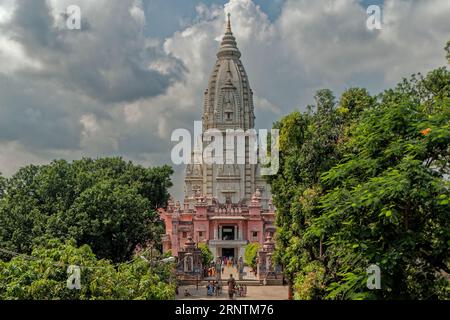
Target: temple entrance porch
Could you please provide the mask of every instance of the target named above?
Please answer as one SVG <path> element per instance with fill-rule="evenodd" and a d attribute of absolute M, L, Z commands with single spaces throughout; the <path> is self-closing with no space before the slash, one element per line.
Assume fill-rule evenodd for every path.
<path fill-rule="evenodd" d="M 245 252 L 245 247 L 248 242 L 246 241 L 233 241 L 213 240 L 209 240 L 208 244 L 211 251 L 214 255 L 216 259 L 225 257 L 238 259 L 242 257 L 243 259 Z"/>
<path fill-rule="evenodd" d="M 236 257 L 236 249 L 234 248 L 222 248 L 221 250 L 222 252 L 221 257 L 226 257 L 230 259 Z"/>

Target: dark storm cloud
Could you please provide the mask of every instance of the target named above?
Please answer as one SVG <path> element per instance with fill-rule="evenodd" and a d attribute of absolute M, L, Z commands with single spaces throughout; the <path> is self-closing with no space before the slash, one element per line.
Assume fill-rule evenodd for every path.
<path fill-rule="evenodd" d="M 45 1 L 25 0 L 18 0 L 14 16 L 11 22 L 7 27 L 9 27 L 13 38 L 23 44 L 31 54 L 36 56 L 41 53 L 40 49 L 50 50 L 61 49 L 61 44 L 53 27 L 54 20 Z"/>
<path fill-rule="evenodd" d="M 79 106 L 79 100 L 72 96 L 60 93 L 59 88 L 44 82 L 40 82 L 28 79 L 8 77 L 0 74 L 0 142 L 17 141 L 33 149 L 74 149 L 79 148 L 81 125 L 78 119 L 76 110 L 82 110 Z M 91 105 L 93 109 L 98 108 Z"/>
<path fill-rule="evenodd" d="M 365 86 L 373 93 L 394 85 L 403 77 L 418 71 L 427 71 L 446 63 L 443 47 L 449 38 L 448 20 L 450 5 L 449 0 L 385 0 L 383 8 L 384 30 L 371 33 L 366 27 L 366 4 L 371 1 L 349 0 L 336 1 L 276 0 L 215 0 L 0 0 L 0 170 L 9 175 L 21 166 L 32 163 L 44 163 L 56 158 L 76 159 L 82 157 L 122 156 L 145 165 L 170 164 L 171 133 L 174 128 L 192 129 L 194 120 L 200 120 L 203 104 L 202 97 L 212 70 L 225 23 L 225 12 L 232 11 L 233 27 L 255 97 L 257 128 L 268 128 L 284 114 L 304 107 L 312 102 L 316 90 L 330 87 L 338 96 L 346 87 Z M 67 5 L 79 5 L 82 10 L 82 31 L 68 31 L 63 18 Z M 183 167 L 176 166 L 174 196 L 182 200 Z M 10 9 L 13 2 L 16 11 Z"/>
<path fill-rule="evenodd" d="M 84 115 L 92 115 L 96 121 L 106 123 L 115 123 L 109 131 L 124 130 L 123 119 L 111 113 L 121 105 L 163 94 L 173 81 L 180 80 L 184 71 L 180 62 L 164 53 L 162 46 L 143 35 L 143 22 L 132 16 L 130 9 L 134 6 L 133 0 L 107 1 L 102 5 L 85 7 L 83 1 L 71 1 L 82 8 L 82 30 L 68 30 L 65 25 L 65 12 L 56 12 L 56 19 L 47 1 L 25 0 L 17 0 L 12 17 L 8 22 L 0 25 L 0 33 L 20 45 L 26 55 L 35 65 L 31 68 L 22 68 L 11 73 L 0 73 L 0 143 L 16 142 L 35 152 L 44 152 L 44 150 L 83 150 L 83 137 L 85 128 L 81 120 Z M 109 143 L 113 134 L 98 135 L 93 139 L 100 146 L 91 148 L 99 154 L 118 152 L 128 149 L 144 152 L 162 149 L 153 133 L 147 135 L 145 131 L 137 132 L 131 130 L 120 137 L 119 149 L 111 147 Z M 157 62 L 162 59 L 171 66 L 163 74 L 148 67 Z"/>
<path fill-rule="evenodd" d="M 43 69 L 31 71 L 34 76 L 39 75 L 47 81 L 53 81 L 64 84 L 67 88 L 90 96 L 106 103 L 130 101 L 162 94 L 172 82 L 180 77 L 182 69 L 173 58 L 175 67 L 165 75 L 148 67 L 156 59 L 166 56 L 159 48 L 145 45 L 147 40 L 142 33 L 143 26 L 131 16 L 130 9 L 133 1 L 110 1 L 98 11 L 89 13 L 81 30 L 67 30 L 63 21 L 55 21 L 47 2 L 32 0 L 19 0 L 12 21 L 1 29 L 23 46 L 28 56 L 43 64 Z"/>

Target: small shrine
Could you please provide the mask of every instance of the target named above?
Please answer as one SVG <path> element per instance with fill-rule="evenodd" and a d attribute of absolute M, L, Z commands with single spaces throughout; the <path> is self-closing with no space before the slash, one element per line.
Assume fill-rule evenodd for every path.
<path fill-rule="evenodd" d="M 279 279 L 281 275 L 281 270 L 274 262 L 274 257 L 273 257 L 275 249 L 275 243 L 272 238 L 270 234 L 268 234 L 264 243 L 263 247 L 259 250 L 258 255 L 258 259 L 257 270 L 258 278 L 261 280 Z"/>
<path fill-rule="evenodd" d="M 193 240 L 191 236 L 189 236 L 184 246 L 183 250 L 178 253 L 178 258 L 177 273 L 181 273 L 187 275 L 194 275 L 202 273 L 202 262 L 201 251 Z"/>

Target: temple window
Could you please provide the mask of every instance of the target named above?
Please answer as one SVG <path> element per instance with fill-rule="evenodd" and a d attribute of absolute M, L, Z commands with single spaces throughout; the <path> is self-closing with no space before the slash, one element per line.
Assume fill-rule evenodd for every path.
<path fill-rule="evenodd" d="M 187 238 L 187 232 L 183 232 L 182 235 L 183 238 Z"/>
<path fill-rule="evenodd" d="M 257 238 L 258 236 L 258 232 L 254 231 L 252 233 L 253 238 Z"/>
<path fill-rule="evenodd" d="M 235 228 L 232 226 L 228 227 L 228 226 L 222 228 L 222 240 L 235 240 Z"/>

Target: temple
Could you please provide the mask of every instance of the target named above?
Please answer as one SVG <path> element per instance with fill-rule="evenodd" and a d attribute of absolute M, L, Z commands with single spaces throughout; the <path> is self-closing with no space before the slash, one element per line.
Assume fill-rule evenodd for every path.
<path fill-rule="evenodd" d="M 251 145 L 246 137 L 245 144 L 245 163 L 237 161 L 236 142 L 232 145 L 228 142 L 224 142 L 224 151 L 231 148 L 235 153 L 235 161 L 227 161 L 223 164 L 215 164 L 195 163 L 187 165 L 185 181 L 185 198 L 183 204 L 170 200 L 166 209 L 161 211 L 161 217 L 166 227 L 166 233 L 163 239 L 163 250 L 170 251 L 175 256 L 193 241 L 207 244 L 216 257 L 240 258 L 244 256 L 246 244 L 257 242 L 263 246 L 267 237 L 273 237 L 275 230 L 275 209 L 271 201 L 270 187 L 261 176 L 259 164 L 251 164 L 249 157 Z M 230 15 L 229 14 L 226 31 L 222 41 L 208 86 L 204 94 L 202 130 L 215 129 L 219 130 L 224 134 L 229 129 L 248 131 L 255 128 L 255 118 L 252 92 L 246 72 L 240 59 L 241 55 L 232 32 Z M 195 157 L 195 150 L 191 156 Z"/>

